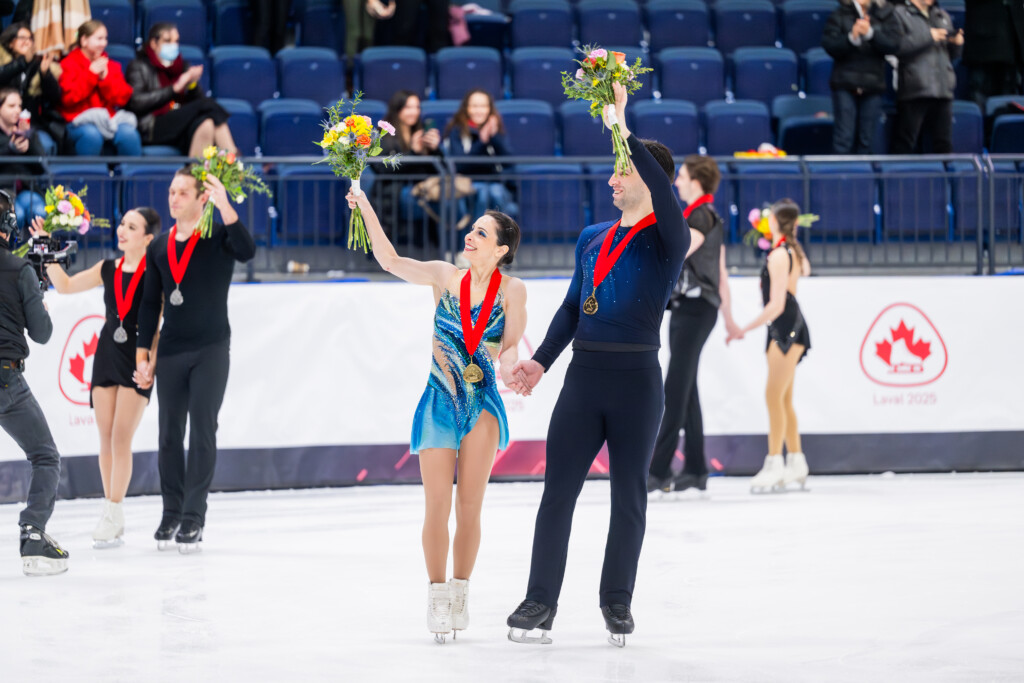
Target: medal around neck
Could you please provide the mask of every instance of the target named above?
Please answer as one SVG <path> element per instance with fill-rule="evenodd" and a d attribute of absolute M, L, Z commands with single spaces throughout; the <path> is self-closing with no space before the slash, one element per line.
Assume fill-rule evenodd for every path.
<path fill-rule="evenodd" d="M 113 334 L 113 339 L 115 343 L 122 344 L 127 341 L 127 333 L 123 326 L 123 321 Z"/>
<path fill-rule="evenodd" d="M 598 308 L 598 303 L 593 292 L 585 301 L 583 305 L 583 312 L 588 315 L 593 315 L 597 312 Z"/>
<path fill-rule="evenodd" d="M 113 335 L 114 342 L 120 344 L 125 343 L 128 338 L 124 325 L 124 319 L 131 309 L 136 293 L 146 268 L 146 260 L 144 255 L 131 278 L 127 291 L 124 293 L 123 280 L 124 257 L 119 261 L 115 270 L 114 279 L 114 298 L 119 321 L 119 326 Z"/>
<path fill-rule="evenodd" d="M 176 286 L 169 298 L 171 305 L 175 306 L 179 306 L 183 304 L 183 296 L 180 291 L 180 289 Z"/>
<path fill-rule="evenodd" d="M 585 301 L 581 310 L 587 315 L 594 315 L 598 309 L 598 303 L 596 297 L 597 288 L 609 273 L 622 255 L 628 245 L 638 233 L 656 222 L 655 215 L 653 212 L 635 224 L 612 250 L 611 246 L 614 236 L 621 223 L 621 219 L 609 228 L 601 244 L 595 264 L 593 279 L 594 288 L 590 296 Z"/>
<path fill-rule="evenodd" d="M 466 382 L 475 383 L 482 381 L 484 377 L 483 369 L 474 362 L 469 364 L 463 371 L 463 378 Z"/>
<path fill-rule="evenodd" d="M 168 262 L 172 278 L 175 284 L 175 288 L 169 298 L 170 305 L 179 306 L 183 304 L 183 296 L 180 290 L 180 284 L 184 277 L 200 235 L 199 230 L 194 230 L 186 244 L 180 262 L 177 256 L 176 245 L 177 225 L 171 228 L 167 245 Z"/>
<path fill-rule="evenodd" d="M 460 314 L 466 348 L 470 357 L 470 362 L 463 371 L 463 378 L 466 382 L 474 384 L 484 380 L 484 374 L 482 369 L 473 359 L 489 320 L 501 281 L 501 274 L 496 268 L 491 276 L 486 294 L 484 299 L 475 326 L 471 314 L 471 273 L 467 271 L 461 282 L 460 293 Z"/>

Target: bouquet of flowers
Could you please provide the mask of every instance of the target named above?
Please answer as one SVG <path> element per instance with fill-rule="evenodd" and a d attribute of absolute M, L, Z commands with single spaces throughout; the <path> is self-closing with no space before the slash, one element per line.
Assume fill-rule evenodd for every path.
<path fill-rule="evenodd" d="M 616 82 L 622 84 L 630 95 L 643 87 L 637 77 L 653 69 L 643 67 L 639 57 L 631 67 L 626 64 L 626 54 L 619 52 L 610 52 L 595 46 L 588 45 L 581 49 L 585 59 L 575 60 L 581 67 L 572 75 L 562 71 L 562 83 L 566 96 L 570 99 L 581 99 L 591 102 L 590 112 L 593 117 L 601 117 L 604 106 L 615 102 L 612 86 Z M 612 116 L 611 124 L 616 173 L 627 174 L 631 171 L 628 159 L 630 153 L 622 137 L 618 122 Z"/>
<path fill-rule="evenodd" d="M 369 157 L 379 156 L 382 152 L 381 141 L 386 134 L 395 135 L 395 129 L 390 123 L 380 120 L 374 128 L 371 118 L 354 113 L 361 100 L 361 92 L 357 92 L 348 107 L 349 114 L 345 116 L 345 99 L 340 100 L 328 110 L 328 120 L 323 122 L 324 134 L 322 140 L 316 143 L 324 150 L 326 158 L 315 163 L 329 163 L 336 176 L 342 176 L 352 181 L 352 192 L 357 195 L 361 192 L 359 180 Z M 351 213 L 349 222 L 348 249 L 361 248 L 366 254 L 372 247 L 360 209 L 356 207 Z M 399 164 L 400 155 L 395 154 L 383 159 L 384 164 L 393 168 Z"/>
<path fill-rule="evenodd" d="M 91 227 L 110 227 L 109 221 L 92 216 L 85 206 L 82 199 L 87 193 L 87 186 L 75 193 L 67 189 L 62 185 L 48 187 L 45 194 L 45 215 L 43 228 L 48 234 L 57 231 L 75 231 L 81 234 L 87 233 Z M 15 251 L 15 255 L 24 256 L 27 252 L 30 246 L 27 242 Z"/>
<path fill-rule="evenodd" d="M 239 204 L 243 202 L 249 194 L 255 193 L 270 196 L 271 192 L 269 188 L 250 166 L 246 166 L 236 158 L 235 153 L 226 151 L 215 146 L 210 146 L 204 149 L 202 157 L 191 169 L 192 175 L 201 182 L 205 182 L 208 176 L 215 176 L 223 184 L 229 197 Z M 212 201 L 206 201 L 198 226 L 201 237 L 208 238 L 212 232 L 212 228 L 214 205 Z"/>
<path fill-rule="evenodd" d="M 771 211 L 770 205 L 766 204 L 760 209 L 752 209 L 747 216 L 753 228 L 747 232 L 743 239 L 744 243 L 753 246 L 755 253 L 761 255 L 768 253 L 772 247 L 772 234 L 770 229 L 769 218 Z M 797 216 L 797 227 L 809 228 L 821 217 L 815 214 L 808 213 Z"/>

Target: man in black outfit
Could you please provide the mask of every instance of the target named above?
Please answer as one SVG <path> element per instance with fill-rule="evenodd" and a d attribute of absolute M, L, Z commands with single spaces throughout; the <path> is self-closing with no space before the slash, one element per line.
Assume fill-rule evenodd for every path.
<path fill-rule="evenodd" d="M 285 46 L 287 26 L 291 4 L 291 0 L 250 0 L 249 5 L 252 18 L 252 37 L 253 45 L 264 47 L 273 55 Z"/>
<path fill-rule="evenodd" d="M 656 443 L 648 480 L 648 491 L 683 491 L 689 488 L 706 489 L 708 470 L 705 457 L 703 423 L 697 385 L 698 366 L 702 349 L 717 321 L 718 311 L 722 311 L 727 331 L 731 333 L 740 331 L 731 315 L 731 300 L 723 241 L 723 221 L 713 206 L 713 195 L 720 183 L 721 173 L 713 158 L 689 154 L 680 168 L 675 184 L 680 197 L 687 205 L 683 212 L 691 233 L 690 250 L 670 300 L 670 358 L 665 383 L 665 411 Z M 677 476 L 672 477 L 671 466 L 678 444 L 680 430 L 684 431 L 684 468 Z"/>
<path fill-rule="evenodd" d="M 986 99 L 992 96 L 1017 94 L 1021 92 L 1021 76 L 1024 69 L 1024 3 L 1020 0 L 972 0 L 965 5 L 965 42 L 963 60 L 969 69 L 969 86 L 970 98 L 984 108 Z"/>
<path fill-rule="evenodd" d="M 159 402 L 159 467 L 164 516 L 155 534 L 159 549 L 168 547 L 173 537 L 182 553 L 198 551 L 205 523 L 207 496 L 215 471 L 217 420 L 228 380 L 230 329 L 227 312 L 227 296 L 236 262 L 246 262 L 255 256 L 255 243 L 233 208 L 222 183 L 211 175 L 201 184 L 187 167 L 176 172 L 169 193 L 170 214 L 177 222 L 169 234 L 154 239 L 148 248 L 137 343 L 137 381 L 144 383 L 152 379 L 153 369 L 149 353 L 163 304 L 163 317 L 156 370 L 156 386 Z M 210 237 L 200 239 L 197 226 L 207 198 L 218 208 L 224 223 L 214 223 Z M 183 443 L 187 418 L 191 427 L 187 460 Z"/>
<path fill-rule="evenodd" d="M 394 16 L 391 21 L 393 25 L 393 41 L 395 45 L 404 45 L 425 47 L 426 52 L 433 53 L 440 49 L 452 45 L 448 28 L 450 0 L 393 0 L 396 6 Z M 419 38 L 421 27 L 420 15 L 422 5 L 425 5 L 426 32 L 426 45 L 422 44 Z"/>
<path fill-rule="evenodd" d="M 30 354 L 24 331 L 37 343 L 46 344 L 52 333 L 52 323 L 44 304 L 37 276 L 29 262 L 13 255 L 10 250 L 10 243 L 18 228 L 10 195 L 0 190 L 0 425 L 25 453 L 31 464 L 32 471 L 26 506 L 20 516 L 20 539 L 23 570 L 26 575 L 49 575 L 67 572 L 68 553 L 43 531 L 53 511 L 60 475 L 60 457 L 42 411 L 23 376 L 25 358 Z"/>

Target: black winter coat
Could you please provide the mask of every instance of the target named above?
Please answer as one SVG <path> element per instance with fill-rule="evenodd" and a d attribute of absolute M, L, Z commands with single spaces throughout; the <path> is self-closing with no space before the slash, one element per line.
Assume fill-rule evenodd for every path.
<path fill-rule="evenodd" d="M 893 17 L 892 5 L 871 3 L 868 13 L 873 31 L 870 41 L 862 37 L 859 45 L 855 45 L 848 39 L 853 26 L 860 16 L 852 0 L 844 0 L 828 19 L 822 38 L 822 46 L 834 60 L 830 84 L 833 90 L 859 91 L 863 93 L 881 93 L 885 91 L 885 56 L 896 52 L 899 42 L 898 29 Z"/>
<path fill-rule="evenodd" d="M 175 93 L 172 86 L 162 86 L 157 70 L 150 61 L 144 50 L 136 52 L 136 57 L 127 67 L 125 76 L 128 83 L 133 89 L 131 98 L 125 108 L 138 116 L 138 130 L 144 142 L 152 139 L 152 133 L 156 118 L 154 112 L 176 99 L 180 105 L 203 96 L 199 88 L 194 88 L 179 94 Z M 184 70 L 189 68 L 188 62 L 184 62 Z"/>
<path fill-rule="evenodd" d="M 1024 58 L 1024 3 L 1019 0 L 971 0 L 966 3 L 965 24 L 965 42 L 963 56 L 964 63 L 970 65 L 999 64 L 1009 64 L 1020 63 Z"/>

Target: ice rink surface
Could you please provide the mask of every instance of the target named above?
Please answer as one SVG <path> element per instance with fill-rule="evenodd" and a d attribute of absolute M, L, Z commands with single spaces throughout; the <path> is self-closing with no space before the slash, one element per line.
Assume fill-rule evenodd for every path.
<path fill-rule="evenodd" d="M 1024 681 L 1024 474 L 934 475 L 811 477 L 809 493 L 751 496 L 746 478 L 712 478 L 706 499 L 652 500 L 633 609 L 638 628 L 622 651 L 608 644 L 596 596 L 609 511 L 607 482 L 588 482 L 580 498 L 552 646 L 525 646 L 507 641 L 505 619 L 524 596 L 540 484 L 491 484 L 485 504 L 483 545 L 470 588 L 471 629 L 439 647 L 425 629 L 426 578 L 420 546 L 422 492 L 418 485 L 212 495 L 203 552 L 192 556 L 157 551 L 151 537 L 161 513 L 158 497 L 131 498 L 126 503 L 127 545 L 114 550 L 92 550 L 90 533 L 101 508 L 97 500 L 59 501 L 48 529 L 71 554 L 71 569 L 64 576 L 30 579 L 21 575 L 16 523 L 19 506 L 0 505 L 0 681 L 503 681 L 859 681 Z"/>

